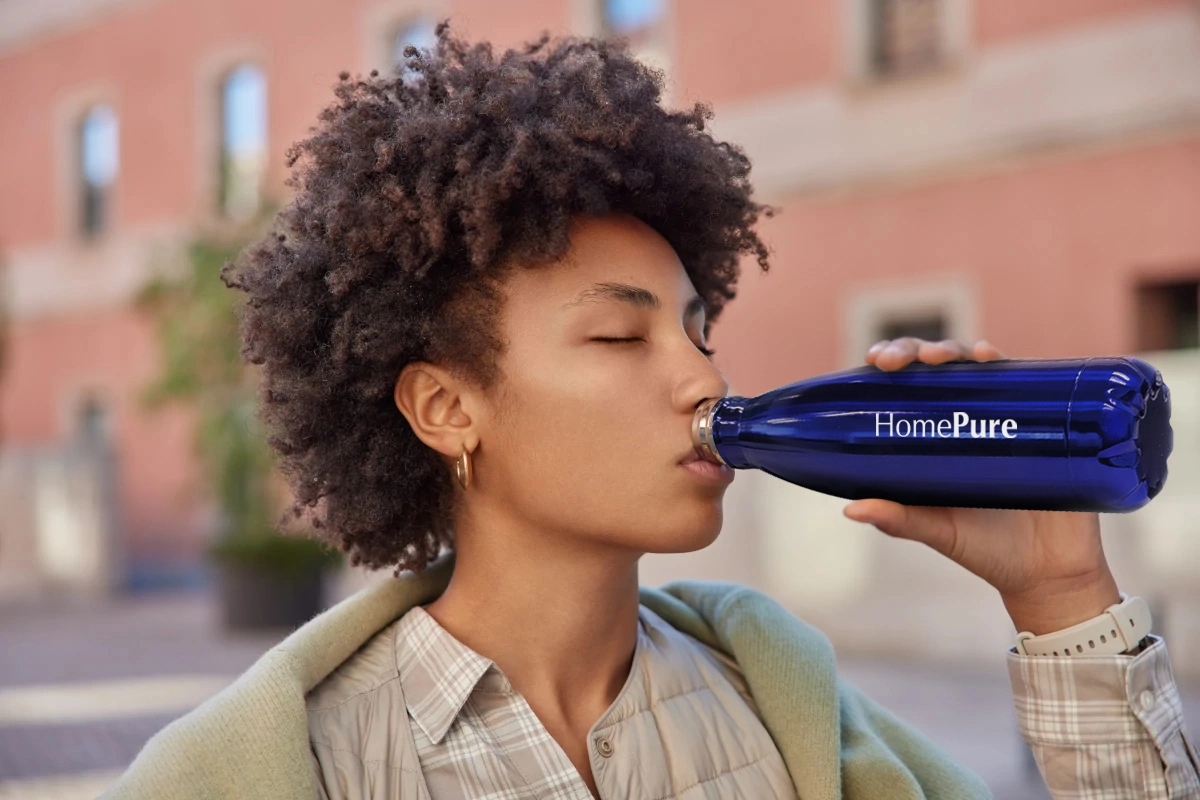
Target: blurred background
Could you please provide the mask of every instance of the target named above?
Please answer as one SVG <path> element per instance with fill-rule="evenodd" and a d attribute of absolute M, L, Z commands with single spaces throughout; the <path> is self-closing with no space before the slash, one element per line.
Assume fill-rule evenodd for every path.
<path fill-rule="evenodd" d="M 1172 392 L 1175 447 L 1165 491 L 1137 513 L 1102 516 L 1107 553 L 1123 590 L 1151 601 L 1155 631 L 1167 638 L 1193 733 L 1200 735 L 1200 192 L 1200 5 L 1193 0 L 526 0 L 0 0 L 0 267 L 3 321 L 0 348 L 0 797 L 95 797 L 159 727 L 221 689 L 300 620 L 390 572 L 366 573 L 294 536 L 273 535 L 270 524 L 285 495 L 253 418 L 253 376 L 240 366 L 232 293 L 215 274 L 286 200 L 284 155 L 330 100 L 339 71 L 389 70 L 406 44 L 428 45 L 436 19 L 449 17 L 456 34 L 512 47 L 542 32 L 624 36 L 667 76 L 666 106 L 712 102 L 714 134 L 746 148 L 759 198 L 784 209 L 760 228 L 775 252 L 768 275 L 747 263 L 738 294 L 711 338 L 735 394 L 752 395 L 803 377 L 858 365 L 873 342 L 902 335 L 991 341 L 1013 358 L 1138 355 L 1160 368 Z M 644 557 L 643 584 L 688 577 L 738 581 L 764 589 L 831 637 L 844 674 L 983 775 L 1000 798 L 1048 798 L 1016 729 L 1004 657 L 1015 632 L 994 590 L 921 544 L 896 540 L 841 516 L 845 502 L 748 471 L 729 488 L 722 537 L 698 554 Z"/>

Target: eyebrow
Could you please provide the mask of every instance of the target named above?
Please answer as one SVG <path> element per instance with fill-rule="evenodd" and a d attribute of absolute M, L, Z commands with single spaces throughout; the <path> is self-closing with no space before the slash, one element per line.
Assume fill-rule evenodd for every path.
<path fill-rule="evenodd" d="M 598 283 L 586 289 L 573 299 L 563 305 L 564 309 L 578 305 L 595 302 L 616 301 L 626 303 L 635 307 L 656 310 L 661 308 L 662 304 L 657 295 L 643 288 L 623 283 Z M 686 304 L 684 315 L 686 319 L 706 309 L 706 303 L 700 295 L 693 295 Z"/>

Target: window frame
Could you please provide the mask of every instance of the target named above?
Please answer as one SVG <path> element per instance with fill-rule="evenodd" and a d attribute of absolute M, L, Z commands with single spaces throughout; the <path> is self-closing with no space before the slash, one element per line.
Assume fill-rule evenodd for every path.
<path fill-rule="evenodd" d="M 60 239 L 78 248 L 88 250 L 105 246 L 118 234 L 121 222 L 121 201 L 123 133 L 122 95 L 116 85 L 106 81 L 97 81 L 69 90 L 57 105 L 55 113 L 56 147 L 58 153 L 56 173 L 57 177 L 56 226 Z M 106 192 L 106 224 L 100 232 L 91 236 L 84 233 L 82 215 L 82 193 L 83 171 L 81 139 L 83 122 L 92 109 L 104 105 L 112 109 L 117 121 L 117 172 Z"/>
<path fill-rule="evenodd" d="M 206 53 L 197 64 L 195 71 L 195 117 L 197 126 L 195 140 L 194 202 L 200 219 L 219 226 L 237 223 L 221 212 L 219 204 L 220 192 L 220 158 L 223 145 L 222 88 L 225 78 L 241 64 L 251 62 L 263 69 L 267 81 L 266 104 L 267 111 L 266 138 L 267 157 L 263 175 L 263 189 L 261 202 L 269 202 L 272 164 L 271 153 L 271 133 L 272 129 L 270 59 L 264 46 L 257 42 L 235 42 Z"/>
<path fill-rule="evenodd" d="M 978 288 L 974 279 L 968 275 L 946 275 L 899 281 L 880 282 L 850 287 L 842 306 L 843 328 L 841 362 L 845 368 L 865 365 L 866 350 L 879 339 L 873 335 L 887 319 L 938 313 L 945 321 L 947 338 L 970 344 L 979 338 Z"/>

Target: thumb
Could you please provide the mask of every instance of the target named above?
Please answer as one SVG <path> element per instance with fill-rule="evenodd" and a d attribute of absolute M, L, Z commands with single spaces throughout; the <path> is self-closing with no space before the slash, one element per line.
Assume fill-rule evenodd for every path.
<path fill-rule="evenodd" d="M 843 513 L 847 518 L 857 521 L 872 524 L 882 532 L 895 538 L 906 539 L 923 543 L 943 555 L 957 561 L 955 554 L 957 538 L 955 528 L 945 508 L 924 506 L 911 506 L 876 498 L 855 501 L 845 507 Z"/>

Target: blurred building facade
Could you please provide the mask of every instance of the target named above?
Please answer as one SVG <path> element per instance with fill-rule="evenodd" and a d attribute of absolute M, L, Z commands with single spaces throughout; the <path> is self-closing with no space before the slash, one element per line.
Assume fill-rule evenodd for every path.
<path fill-rule="evenodd" d="M 621 33 L 667 74 L 669 105 L 712 102 L 715 134 L 746 147 L 760 197 L 784 210 L 761 227 L 775 251 L 770 275 L 747 264 L 739 293 L 712 339 L 736 394 L 753 394 L 805 376 L 859 364 L 871 342 L 900 335 L 992 341 L 1014 358 L 1142 354 L 1164 370 L 1176 400 L 1176 449 L 1167 493 L 1142 512 L 1104 523 L 1122 586 L 1183 608 L 1200 575 L 1193 528 L 1197 433 L 1197 309 L 1200 281 L 1200 11 L 1192 0 L 755 0 L 734 4 L 705 0 L 350 0 L 298 4 L 271 0 L 9 0 L 0 11 L 0 177 L 0 239 L 10 323 L 0 404 L 4 451 L 17 475 L 83 437 L 110 448 L 115 468 L 110 525 L 122 562 L 105 567 L 129 587 L 196 581 L 210 517 L 195 496 L 197 472 L 186 408 L 145 415 L 135 398 L 158 364 L 155 331 L 129 307 L 153 260 L 199 222 L 246 216 L 268 197 L 283 197 L 283 153 L 314 122 L 341 70 L 388 69 L 405 43 L 427 43 L 434 20 L 448 15 L 459 34 L 510 47 L 541 32 Z M 739 580 L 764 587 L 821 625 L 840 645 L 950 656 L 1007 646 L 1011 632 L 999 601 L 983 583 L 915 544 L 894 541 L 841 518 L 844 503 L 747 472 L 730 488 L 726 531 L 701 554 L 646 558 L 644 583 L 685 575 Z M 37 513 L 10 519 L 6 538 L 33 537 L 26 567 L 54 573 L 54 547 L 37 547 Z M 915 631 L 944 630 L 933 650 Z"/>

